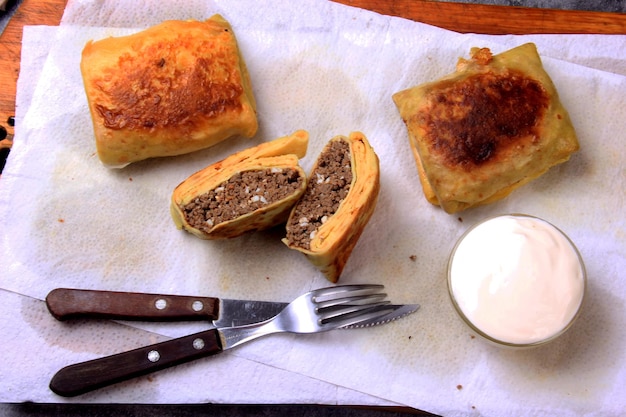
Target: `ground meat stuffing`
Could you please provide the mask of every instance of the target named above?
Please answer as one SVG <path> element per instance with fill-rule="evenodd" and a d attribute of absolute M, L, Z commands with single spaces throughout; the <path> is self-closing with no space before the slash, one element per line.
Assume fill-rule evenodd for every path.
<path fill-rule="evenodd" d="M 288 168 L 269 168 L 262 170 L 255 170 L 238 173 L 212 190 L 198 197 L 183 207 L 186 220 L 192 227 L 207 232 L 219 223 L 231 220 L 276 202 L 292 194 L 301 186 L 303 179 L 297 170 Z"/>
<path fill-rule="evenodd" d="M 294 212 L 287 226 L 287 240 L 293 245 L 306 249 L 310 249 L 310 242 L 314 238 L 318 228 L 330 218 L 337 210 L 340 204 L 346 197 L 350 189 L 352 179 L 351 156 L 348 142 L 343 141 L 333 141 L 319 157 L 317 166 L 310 178 L 304 195 L 295 207 Z"/>

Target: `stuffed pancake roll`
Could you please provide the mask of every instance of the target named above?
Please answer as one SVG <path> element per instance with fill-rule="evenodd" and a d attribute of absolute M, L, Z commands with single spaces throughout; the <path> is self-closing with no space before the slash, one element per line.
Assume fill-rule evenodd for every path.
<path fill-rule="evenodd" d="M 232 136 L 254 137 L 258 127 L 256 104 L 248 71 L 231 25 L 218 14 L 204 21 L 167 21 L 128 36 L 110 37 L 87 43 L 82 52 L 80 67 L 93 124 L 97 156 L 106 167 L 117 168 L 149 158 L 179 155 L 210 147 Z"/>
<path fill-rule="evenodd" d="M 332 282 L 337 282 L 356 244 L 375 209 L 380 186 L 378 158 L 365 136 L 359 132 L 353 132 L 348 137 L 338 136 L 330 140 L 318 158 L 309 178 L 306 192 L 293 209 L 286 226 L 286 236 L 282 241 L 290 248 L 300 251 Z"/>
<path fill-rule="evenodd" d="M 185 230 L 202 239 L 221 239 L 237 237 L 245 233 L 267 229 L 285 222 L 291 209 L 306 190 L 306 174 L 299 165 L 299 159 L 305 155 L 308 142 L 308 134 L 304 131 L 298 131 L 291 135 L 241 151 L 194 174 L 177 186 L 172 195 L 171 208 L 172 218 L 179 229 Z"/>
<path fill-rule="evenodd" d="M 472 48 L 471 59 L 460 59 L 455 72 L 439 79 L 401 91 L 392 96 L 408 131 L 409 141 L 417 166 L 419 177 L 426 199 L 451 214 L 471 207 L 492 203 L 509 195 L 512 191 L 542 175 L 550 168 L 566 161 L 580 148 L 573 125 L 552 81 L 543 66 L 534 44 L 528 43 L 495 55 L 487 48 Z"/>

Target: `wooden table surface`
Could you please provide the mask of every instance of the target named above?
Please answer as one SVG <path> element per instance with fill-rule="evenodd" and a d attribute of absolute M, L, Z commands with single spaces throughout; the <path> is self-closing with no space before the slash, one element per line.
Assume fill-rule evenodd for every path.
<path fill-rule="evenodd" d="M 334 0 L 340 3 L 371 10 L 383 14 L 402 17 L 463 33 L 471 32 L 489 34 L 573 33 L 602 34 L 626 34 L 626 14 L 501 6 L 494 6 L 441 2 L 422 0 Z M 8 131 L 8 137 L 0 142 L 0 148 L 11 147 L 14 130 L 7 120 L 15 114 L 16 84 L 19 72 L 22 32 L 23 25 L 56 25 L 60 22 L 67 0 L 24 0 L 0 37 L 0 125 Z"/>

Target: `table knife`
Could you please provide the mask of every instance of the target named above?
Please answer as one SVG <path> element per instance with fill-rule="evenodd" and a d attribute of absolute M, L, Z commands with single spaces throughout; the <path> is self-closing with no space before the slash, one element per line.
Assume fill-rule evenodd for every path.
<path fill-rule="evenodd" d="M 51 291 L 46 298 L 46 304 L 49 311 L 57 320 L 63 321 L 72 319 L 91 318 L 142 321 L 186 321 L 209 320 L 215 328 L 238 326 L 260 322 L 277 315 L 289 303 L 263 301 L 223 299 L 215 297 L 203 297 L 176 295 L 79 289 L 58 288 Z M 387 322 L 411 312 L 407 306 L 391 305 L 395 310 L 388 315 L 349 326 L 345 328 L 359 328 L 372 326 Z"/>
<path fill-rule="evenodd" d="M 283 310 L 287 303 L 261 301 L 224 299 L 216 297 L 200 297 L 192 296 L 94 290 L 59 288 L 51 291 L 46 298 L 46 304 L 50 313 L 59 321 L 81 318 L 94 318 L 141 321 L 185 321 L 208 320 L 216 327 L 231 327 L 254 323 L 273 317 Z"/>

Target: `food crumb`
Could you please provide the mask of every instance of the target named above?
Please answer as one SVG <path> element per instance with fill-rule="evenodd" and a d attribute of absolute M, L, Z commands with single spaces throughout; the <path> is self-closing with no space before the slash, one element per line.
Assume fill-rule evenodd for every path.
<path fill-rule="evenodd" d="M 409 257 L 411 261 L 415 262 L 417 258 L 416 255 L 410 255 Z"/>
<path fill-rule="evenodd" d="M 475 339 L 475 336 L 474 335 L 470 335 L 471 340 L 472 339 Z"/>
<path fill-rule="evenodd" d="M 265 277 L 266 280 L 270 280 L 270 277 L 268 276 Z"/>
<path fill-rule="evenodd" d="M 66 221 L 62 218 L 59 218 L 58 221 L 59 223 L 63 223 Z"/>
<path fill-rule="evenodd" d="M 457 390 L 462 390 L 463 388 L 464 387 L 460 384 L 456 386 Z"/>
<path fill-rule="evenodd" d="M 129 177 L 129 181 L 132 182 L 133 180 L 133 178 L 131 177 Z"/>

